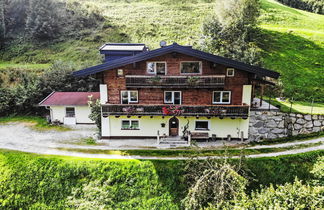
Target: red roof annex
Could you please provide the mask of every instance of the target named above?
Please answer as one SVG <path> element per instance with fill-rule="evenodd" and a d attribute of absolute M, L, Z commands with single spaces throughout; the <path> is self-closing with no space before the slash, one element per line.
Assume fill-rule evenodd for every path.
<path fill-rule="evenodd" d="M 48 96 L 45 99 L 39 103 L 39 106 L 44 106 L 63 105 L 87 105 L 89 100 L 89 96 L 93 95 L 92 96 L 92 100 L 96 100 L 100 98 L 100 93 L 98 92 L 53 92 Z"/>

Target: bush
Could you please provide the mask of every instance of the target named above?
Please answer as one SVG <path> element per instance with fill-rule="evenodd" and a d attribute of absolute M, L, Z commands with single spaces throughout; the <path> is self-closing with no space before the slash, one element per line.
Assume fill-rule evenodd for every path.
<path fill-rule="evenodd" d="M 277 185 L 275 188 L 272 184 L 269 188 L 264 188 L 258 192 L 253 192 L 250 197 L 240 200 L 236 200 L 230 203 L 227 203 L 223 209 L 322 209 L 324 206 L 324 202 L 323 198 L 324 194 L 324 187 L 314 187 L 303 183 L 297 179 L 296 179 L 294 183 L 289 183 L 282 185 Z"/>
<path fill-rule="evenodd" d="M 60 61 L 56 61 L 49 69 L 40 75 L 34 72 L 22 71 L 19 69 L 14 69 L 0 70 L 0 111 L 0 116 L 6 116 L 14 114 L 39 114 L 45 110 L 41 110 L 36 105 L 40 102 L 53 91 L 98 91 L 99 85 L 99 81 L 95 78 L 91 76 L 85 77 L 75 77 L 71 74 L 77 67 L 72 63 L 67 63 Z"/>

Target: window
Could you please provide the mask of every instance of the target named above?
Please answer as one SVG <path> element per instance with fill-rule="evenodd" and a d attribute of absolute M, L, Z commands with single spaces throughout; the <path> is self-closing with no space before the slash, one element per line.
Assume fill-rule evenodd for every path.
<path fill-rule="evenodd" d="M 213 94 L 213 104 L 230 104 L 231 95 L 231 91 L 214 91 Z"/>
<path fill-rule="evenodd" d="M 122 120 L 122 122 L 121 129 L 124 130 L 139 130 L 139 121 L 137 120 Z"/>
<path fill-rule="evenodd" d="M 197 74 L 201 73 L 201 67 L 202 65 L 200 61 L 187 61 L 185 62 L 181 62 L 181 67 L 180 65 L 181 73 L 184 74 Z"/>
<path fill-rule="evenodd" d="M 73 107 L 66 107 L 66 117 L 75 117 L 75 108 Z"/>
<path fill-rule="evenodd" d="M 209 130 L 209 121 L 196 121 L 195 124 L 195 130 Z"/>
<path fill-rule="evenodd" d="M 121 102 L 122 104 L 137 103 L 138 101 L 138 91 L 121 91 Z"/>
<path fill-rule="evenodd" d="M 147 71 L 149 74 L 164 75 L 166 74 L 166 62 L 148 62 L 147 65 Z"/>
<path fill-rule="evenodd" d="M 170 104 L 181 104 L 181 91 L 165 91 L 164 98 L 164 102 Z"/>
<path fill-rule="evenodd" d="M 227 68 L 227 74 L 225 74 L 229 77 L 233 77 L 234 75 L 234 68 Z"/>

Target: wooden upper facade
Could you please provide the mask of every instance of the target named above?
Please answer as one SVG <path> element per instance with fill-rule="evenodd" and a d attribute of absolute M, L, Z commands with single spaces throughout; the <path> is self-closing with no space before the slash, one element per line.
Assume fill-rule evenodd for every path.
<path fill-rule="evenodd" d="M 243 85 L 251 84 L 249 80 L 254 76 L 250 73 L 235 69 L 234 76 L 227 76 L 227 70 L 232 68 L 217 64 L 190 56 L 177 53 L 170 53 L 165 55 L 139 62 L 135 64 L 131 64 L 102 72 L 103 79 L 103 83 L 108 85 L 108 100 L 109 104 L 122 104 L 122 91 L 133 90 L 138 92 L 138 100 L 128 102 L 131 104 L 170 104 L 164 100 L 166 92 L 175 91 L 179 91 L 181 99 L 180 105 L 210 105 L 215 104 L 242 105 L 242 97 Z M 230 91 L 230 103 L 213 103 L 213 91 Z M 200 67 L 199 73 L 181 73 L 181 65 L 186 62 L 198 62 Z M 153 62 L 163 62 L 165 65 L 165 74 L 161 74 L 149 73 L 148 65 Z M 220 78 L 220 82 L 209 85 L 205 85 L 204 81 L 211 78 Z M 134 85 L 131 79 L 140 81 Z M 171 79 L 170 83 L 166 83 L 167 79 Z M 204 84 L 199 85 L 199 82 Z M 198 85 L 202 88 L 197 88 Z"/>
<path fill-rule="evenodd" d="M 133 56 L 128 56 L 112 60 L 99 65 L 75 72 L 74 76 L 83 76 L 92 74 L 96 74 L 101 77 L 103 84 L 107 84 L 108 94 L 108 104 L 116 105 L 121 104 L 146 105 L 164 105 L 177 104 L 185 106 L 245 106 L 242 102 L 243 90 L 243 85 L 251 85 L 254 79 L 267 77 L 278 78 L 279 74 L 275 72 L 210 54 L 184 46 L 175 44 L 150 51 L 146 50 L 140 53 L 136 52 Z"/>

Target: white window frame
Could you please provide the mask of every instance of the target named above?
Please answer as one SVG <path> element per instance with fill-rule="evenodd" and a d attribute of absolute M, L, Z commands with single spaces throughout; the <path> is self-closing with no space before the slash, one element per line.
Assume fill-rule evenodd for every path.
<path fill-rule="evenodd" d="M 157 71 L 156 64 L 159 63 L 164 63 L 165 65 L 165 74 L 163 75 L 167 75 L 167 62 L 165 61 L 147 61 L 146 64 L 146 71 L 148 74 L 157 75 Z M 154 72 L 150 72 L 148 71 L 148 67 L 149 63 L 154 63 Z"/>
<path fill-rule="evenodd" d="M 235 69 L 233 68 L 227 68 L 226 72 L 226 76 L 229 77 L 234 77 L 235 75 Z M 228 73 L 230 72 L 228 71 L 231 71 L 232 69 L 233 73 L 232 75 Z"/>
<path fill-rule="evenodd" d="M 121 125 L 121 130 L 140 130 L 140 120 L 134 119 L 121 119 L 120 123 Z M 134 129 L 135 128 L 123 128 L 123 121 L 128 121 L 130 126 L 131 127 L 132 127 L 132 123 L 133 121 L 137 121 L 138 123 L 138 128 Z"/>
<path fill-rule="evenodd" d="M 213 91 L 212 95 L 213 93 L 212 100 L 213 100 L 212 103 L 215 104 L 231 104 L 231 91 Z M 223 93 L 225 93 L 225 92 L 229 93 L 229 102 L 223 102 Z M 221 93 L 220 98 L 220 102 L 215 102 L 215 92 L 219 92 Z"/>
<path fill-rule="evenodd" d="M 200 131 L 206 131 L 210 130 L 210 121 L 208 120 L 196 120 L 195 123 L 195 130 Z M 198 122 L 207 122 L 208 124 L 208 128 L 206 129 L 197 129 L 196 124 Z"/>
<path fill-rule="evenodd" d="M 122 104 L 123 99 L 122 96 L 123 92 L 127 92 L 128 94 L 128 104 L 134 103 L 138 103 L 138 97 L 139 99 L 138 91 L 136 90 L 124 90 L 120 92 L 120 100 L 122 105 L 123 103 Z M 137 94 L 137 100 L 136 101 L 132 101 L 130 100 L 131 98 L 131 92 L 136 92 Z"/>
<path fill-rule="evenodd" d="M 65 107 L 65 117 L 68 117 L 75 118 L 76 114 L 76 108 L 75 107 L 67 106 L 69 107 Z M 74 116 L 67 116 L 67 108 L 73 108 L 74 110 Z"/>
<path fill-rule="evenodd" d="M 202 61 L 181 61 L 180 63 L 180 74 L 185 75 L 197 75 L 202 74 Z M 199 64 L 199 73 L 183 73 L 182 70 L 181 72 L 182 68 L 183 63 L 189 63 L 191 62 L 198 62 Z"/>
<path fill-rule="evenodd" d="M 176 105 L 181 105 L 182 103 L 182 91 L 164 91 L 164 103 L 167 104 L 174 104 L 174 93 L 177 92 L 181 93 L 180 94 L 180 104 L 175 104 Z M 172 102 L 166 102 L 165 98 L 166 100 L 166 92 L 171 92 L 172 94 Z"/>

